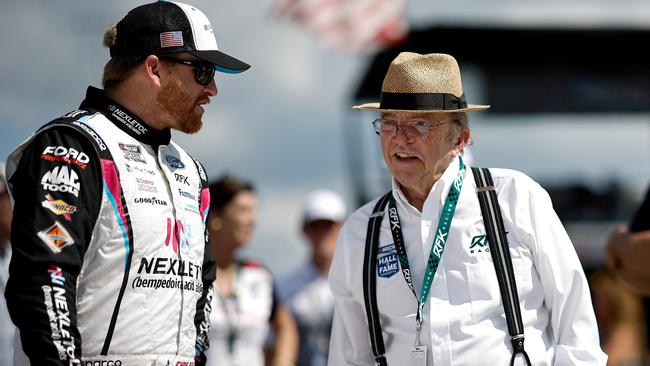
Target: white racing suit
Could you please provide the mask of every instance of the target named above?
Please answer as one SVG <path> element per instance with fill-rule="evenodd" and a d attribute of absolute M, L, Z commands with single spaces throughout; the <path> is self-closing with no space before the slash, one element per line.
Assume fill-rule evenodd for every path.
<path fill-rule="evenodd" d="M 170 130 L 153 130 L 130 112 L 105 96 L 103 91 L 90 87 L 81 108 L 45 125 L 11 154 L 7 166 L 7 176 L 14 204 L 14 217 L 11 241 L 13 253 L 6 295 L 12 319 L 20 330 L 22 346 L 32 365 L 153 366 L 186 366 L 202 364 L 207 341 L 208 322 L 215 267 L 210 255 L 205 225 L 210 199 L 203 167 L 171 140 Z"/>

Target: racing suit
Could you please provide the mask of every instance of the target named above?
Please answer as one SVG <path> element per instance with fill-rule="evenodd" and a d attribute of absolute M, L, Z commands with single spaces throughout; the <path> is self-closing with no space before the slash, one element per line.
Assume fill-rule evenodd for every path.
<path fill-rule="evenodd" d="M 164 366 L 189 366 L 204 362 L 215 266 L 210 254 L 205 224 L 210 200 L 204 168 L 172 141 L 170 130 L 153 130 L 133 114 L 103 94 L 102 90 L 90 87 L 79 109 L 45 125 L 12 153 L 7 164 L 7 175 L 14 206 L 11 241 L 13 252 L 6 294 L 10 315 L 20 331 L 23 349 L 33 365 Z"/>

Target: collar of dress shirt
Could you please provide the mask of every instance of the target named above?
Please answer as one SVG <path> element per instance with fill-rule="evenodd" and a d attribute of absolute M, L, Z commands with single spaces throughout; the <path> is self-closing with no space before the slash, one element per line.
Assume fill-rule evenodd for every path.
<path fill-rule="evenodd" d="M 424 206 L 434 203 L 441 206 L 444 202 L 452 184 L 459 171 L 459 159 L 458 156 L 453 159 L 443 174 L 431 189 L 427 198 L 424 203 Z M 417 215 L 421 215 L 420 211 L 408 202 L 398 182 L 392 177 L 392 191 L 398 205 L 400 205 L 409 217 L 414 214 Z M 468 168 L 466 165 L 466 171 Z"/>

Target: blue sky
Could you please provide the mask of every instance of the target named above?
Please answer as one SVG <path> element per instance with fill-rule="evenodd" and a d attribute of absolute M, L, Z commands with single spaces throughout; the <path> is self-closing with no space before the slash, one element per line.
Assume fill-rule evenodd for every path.
<path fill-rule="evenodd" d="M 351 131 L 349 124 L 362 124 L 367 134 L 360 140 L 365 158 L 380 166 L 377 146 L 368 124 L 375 115 L 351 111 L 349 97 L 369 59 L 369 55 L 336 53 L 327 49 L 296 25 L 278 21 L 271 14 L 271 0 L 213 1 L 188 1 L 205 12 L 212 21 L 220 48 L 254 66 L 242 75 L 217 75 L 219 94 L 206 109 L 204 129 L 197 135 L 175 134 L 175 139 L 204 163 L 211 178 L 227 172 L 250 179 L 257 185 L 260 205 L 258 228 L 248 253 L 262 259 L 278 275 L 284 275 L 304 258 L 305 248 L 299 229 L 301 199 L 312 189 L 327 188 L 340 192 L 349 201 L 349 209 L 353 209 L 344 137 Z M 109 53 L 100 44 L 105 29 L 119 20 L 137 2 L 124 0 L 104 1 L 50 1 L 22 0 L 4 2 L 0 16 L 0 123 L 0 156 L 5 157 L 11 149 L 42 124 L 76 107 L 82 99 L 87 85 L 99 85 L 100 75 Z M 473 156 L 480 165 L 517 168 L 539 180 L 554 182 L 581 179 L 597 185 L 613 177 L 620 179 L 638 196 L 650 178 L 650 116 L 556 116 L 552 119 L 523 117 L 507 120 L 484 113 L 472 117 L 474 139 Z M 615 27 L 625 25 L 650 27 L 650 4 L 646 1 L 625 1 L 587 0 L 534 2 L 497 0 L 489 1 L 443 1 L 407 1 L 408 16 L 413 24 L 460 22 L 519 25 L 571 25 Z M 470 76 L 464 82 L 470 101 L 487 104 Z"/>

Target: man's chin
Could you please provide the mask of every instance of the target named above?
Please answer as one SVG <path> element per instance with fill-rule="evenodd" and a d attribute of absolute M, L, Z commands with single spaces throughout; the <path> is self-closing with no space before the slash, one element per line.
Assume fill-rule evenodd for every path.
<path fill-rule="evenodd" d="M 198 132 L 199 132 L 203 125 L 201 119 L 195 119 L 193 120 L 187 121 L 182 125 L 180 129 L 183 133 L 190 134 L 194 134 Z"/>

